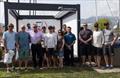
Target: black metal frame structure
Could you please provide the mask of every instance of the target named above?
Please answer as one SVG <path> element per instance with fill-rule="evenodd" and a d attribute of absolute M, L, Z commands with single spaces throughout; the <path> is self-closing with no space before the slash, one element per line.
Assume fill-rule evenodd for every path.
<path fill-rule="evenodd" d="M 67 4 L 48 4 L 34 3 L 23 3 L 17 2 L 19 3 L 9 2 L 4 2 L 5 19 L 5 30 L 7 30 L 7 26 L 9 21 L 8 18 L 8 11 L 16 20 L 16 25 L 17 31 L 19 30 L 18 27 L 19 29 L 18 24 L 19 22 L 18 21 L 22 19 L 53 19 L 60 20 L 61 28 L 62 30 L 63 20 L 64 19 L 76 13 L 77 13 L 77 33 L 78 31 L 77 35 L 78 35 L 80 27 L 80 4 L 73 4 L 75 5 Z M 36 11 L 34 10 L 41 11 L 61 11 L 66 10 L 70 10 L 73 9 L 71 10 L 75 12 L 71 12 L 71 11 L 59 18 L 55 18 L 54 16 L 47 16 L 41 15 L 43 16 L 39 15 L 31 15 L 29 12 L 29 15 L 21 15 L 19 14 L 19 10 L 27 10 L 32 11 L 30 10 Z M 16 11 L 17 9 L 18 11 L 18 12 Z"/>

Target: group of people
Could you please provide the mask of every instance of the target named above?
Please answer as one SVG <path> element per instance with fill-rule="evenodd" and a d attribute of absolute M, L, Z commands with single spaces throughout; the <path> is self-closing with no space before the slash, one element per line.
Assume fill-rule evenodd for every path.
<path fill-rule="evenodd" d="M 14 27 L 14 26 L 12 23 L 8 25 L 8 30 L 3 33 L 4 46 L 5 54 L 6 54 L 10 55 L 8 59 L 11 59 L 12 61 L 8 63 L 7 60 L 5 63 L 7 67 L 7 72 L 10 72 L 11 70 L 10 66 L 15 66 L 14 63 L 16 61 L 15 57 L 18 53 L 18 57 L 17 61 L 19 62 L 19 70 L 23 69 L 22 68 L 23 63 L 24 61 L 24 69 L 27 70 L 28 70 L 28 65 L 30 57 L 31 54 L 32 58 L 32 61 L 33 69 L 37 69 L 38 67 L 41 69 L 44 67 L 48 68 L 52 67 L 57 68 L 55 67 L 63 68 L 64 65 L 70 66 L 74 66 L 74 49 L 73 47 L 75 43 L 76 39 L 75 35 L 71 32 L 71 27 L 69 26 L 63 25 L 63 30 L 61 29 L 56 32 L 56 30 L 54 26 L 50 26 L 48 27 L 42 26 L 42 28 L 40 30 L 36 24 L 33 24 L 32 29 L 30 24 L 24 25 L 21 26 L 21 30 L 18 32 L 13 31 Z M 82 65 L 84 66 L 86 63 L 86 58 L 88 58 L 89 64 L 89 65 L 93 65 L 91 63 L 94 56 L 94 60 L 98 68 L 101 68 L 101 60 L 105 60 L 105 67 L 108 68 L 113 68 L 114 45 L 116 40 L 118 36 L 114 34 L 112 30 L 110 30 L 108 22 L 104 24 L 105 28 L 104 30 L 100 30 L 99 28 L 99 24 L 96 22 L 94 25 L 94 31 L 88 29 L 88 25 L 86 24 L 83 25 L 83 28 L 80 29 L 79 36 L 78 45 L 79 43 L 79 49 L 78 54 L 79 56 L 82 60 Z M 104 58 L 104 59 L 102 58 L 103 56 Z M 14 68 L 15 67 L 11 68 L 14 69 Z M 47 31 L 48 28 L 48 33 Z"/>
<path fill-rule="evenodd" d="M 100 30 L 99 24 L 96 22 L 94 25 L 94 31 L 91 30 L 87 28 L 87 24 L 84 24 L 79 33 L 79 51 L 80 49 L 79 55 L 81 56 L 82 60 L 82 65 L 85 65 L 86 59 L 87 57 L 88 59 L 90 67 L 92 65 L 91 62 L 93 59 L 94 58 L 96 64 L 98 68 L 99 68 L 103 67 L 101 65 L 101 60 L 102 62 L 105 61 L 105 68 L 113 68 L 113 63 L 114 49 L 114 45 L 118 37 L 117 34 L 116 34 L 111 30 L 109 26 L 109 22 L 104 23 L 105 28 L 104 30 Z"/>
<path fill-rule="evenodd" d="M 52 67 L 57 68 L 55 67 L 63 68 L 64 63 L 63 60 L 64 59 L 66 65 L 73 65 L 73 46 L 75 42 L 76 38 L 74 34 L 71 31 L 71 27 L 66 27 L 66 25 L 64 25 L 64 30 L 61 30 L 61 29 L 56 32 L 54 26 L 48 26 L 50 27 L 41 26 L 43 27 L 39 30 L 37 25 L 35 24 L 33 24 L 32 29 L 30 25 L 31 24 L 23 25 L 21 26 L 21 30 L 18 32 L 13 31 L 14 27 L 14 25 L 12 23 L 8 25 L 8 30 L 3 33 L 3 37 L 5 54 L 4 58 L 5 62 L 4 63 L 6 64 L 7 68 L 7 72 L 9 72 L 15 68 L 14 65 L 17 60 L 18 63 L 19 61 L 19 70 L 22 70 L 22 66 L 24 62 L 24 69 L 27 70 L 28 70 L 28 65 L 30 57 L 30 53 L 32 57 L 32 61 L 33 69 L 43 69 L 43 67 L 49 68 Z M 7 60 L 11 60 L 11 62 L 7 62 Z M 18 58 L 16 61 L 16 56 L 16 54 Z M 48 28 L 48 32 L 46 31 Z M 26 28 L 27 26 L 27 30 Z"/>

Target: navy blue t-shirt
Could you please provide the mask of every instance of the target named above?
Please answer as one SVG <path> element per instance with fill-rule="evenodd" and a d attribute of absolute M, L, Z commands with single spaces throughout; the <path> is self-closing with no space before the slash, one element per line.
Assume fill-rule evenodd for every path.
<path fill-rule="evenodd" d="M 76 39 L 75 35 L 71 33 L 67 33 L 64 37 L 65 41 L 65 43 L 69 45 L 73 43 L 73 41 L 77 40 Z"/>

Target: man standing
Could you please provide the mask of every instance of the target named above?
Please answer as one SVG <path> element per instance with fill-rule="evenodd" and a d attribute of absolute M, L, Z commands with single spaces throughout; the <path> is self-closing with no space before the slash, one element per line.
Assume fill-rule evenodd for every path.
<path fill-rule="evenodd" d="M 71 32 L 71 27 L 67 27 L 67 33 L 64 37 L 65 43 L 65 53 L 64 51 L 65 57 L 65 61 L 66 65 L 70 65 L 73 66 L 74 65 L 73 61 L 74 63 L 74 51 L 73 47 L 76 39 L 75 35 Z"/>
<path fill-rule="evenodd" d="M 46 65 L 45 64 L 46 61 L 47 67 L 49 67 L 48 54 L 46 50 L 45 42 L 46 38 L 46 33 L 47 35 L 46 31 L 46 27 L 44 25 L 42 28 L 43 38 L 41 42 L 42 48 L 42 52 L 44 53 L 42 66 Z"/>
<path fill-rule="evenodd" d="M 53 65 L 55 68 L 55 61 L 54 57 L 57 43 L 56 41 L 56 37 L 53 33 L 53 28 L 54 27 L 50 26 L 47 28 L 49 29 L 49 33 L 47 33 L 45 42 L 46 46 L 46 49 L 48 53 L 49 63 L 49 65 Z"/>
<path fill-rule="evenodd" d="M 114 47 L 113 46 L 116 40 L 117 40 L 117 36 L 115 36 L 113 32 L 109 29 L 109 23 L 108 22 L 104 24 L 105 28 L 103 31 L 104 37 L 104 45 L 103 49 L 104 53 L 104 57 L 107 69 L 108 67 L 113 68 L 113 61 L 114 51 Z M 110 64 L 109 62 L 110 59 Z"/>
<path fill-rule="evenodd" d="M 99 26 L 97 22 L 94 24 L 93 38 L 93 44 L 94 48 L 93 51 L 94 49 L 94 54 L 95 58 L 98 68 L 102 67 L 100 65 L 101 61 L 101 57 L 103 54 L 103 49 L 102 49 L 104 41 L 104 37 L 103 33 L 99 28 Z"/>
<path fill-rule="evenodd" d="M 3 33 L 3 38 L 4 42 L 5 52 L 8 53 L 11 51 L 13 51 L 15 55 L 16 43 L 16 32 L 13 31 L 14 26 L 11 22 L 11 24 L 9 24 L 8 29 L 9 30 Z M 9 74 L 10 70 L 10 64 L 6 64 L 7 68 L 7 71 Z M 11 60 L 14 60 L 13 56 L 12 58 L 11 56 Z M 12 62 L 12 64 L 13 64 L 13 63 Z"/>
<path fill-rule="evenodd" d="M 92 38 L 93 32 L 86 27 L 89 25 L 85 24 L 84 23 L 83 28 L 79 33 L 79 37 L 80 43 L 79 42 L 80 46 L 79 45 L 81 54 L 82 58 L 82 62 L 84 66 L 86 58 L 87 55 L 91 66 L 91 50 L 92 42 Z"/>
<path fill-rule="evenodd" d="M 53 26 L 52 31 L 55 38 L 55 42 L 57 45 L 57 38 L 58 40 L 57 36 L 58 38 L 58 33 L 56 31 L 55 26 Z M 58 65 L 58 61 L 57 54 L 58 56 L 57 48 L 54 52 L 54 54 L 55 66 Z M 57 47 L 57 46 L 58 45 L 54 46 Z"/>
<path fill-rule="evenodd" d="M 31 26 L 29 22 L 27 25 L 27 32 L 30 32 L 31 30 Z"/>
<path fill-rule="evenodd" d="M 37 65 L 37 57 L 39 61 L 39 63 L 38 64 L 41 69 L 42 65 L 43 57 L 43 52 L 41 50 L 41 41 L 43 36 L 42 32 L 38 31 L 37 26 L 36 24 L 33 25 L 33 29 L 30 33 L 32 46 L 31 44 L 32 55 L 33 65 L 34 69 L 36 69 Z"/>
<path fill-rule="evenodd" d="M 29 48 L 30 50 L 29 44 L 31 40 L 30 41 L 30 37 L 29 33 L 28 33 L 24 30 L 26 29 L 24 25 L 21 27 L 21 31 L 19 33 L 18 31 L 17 38 L 17 43 L 18 49 L 19 55 L 18 53 L 19 57 L 19 69 L 21 70 L 22 63 L 24 62 L 25 64 L 25 72 L 27 69 L 29 56 L 30 54 Z"/>

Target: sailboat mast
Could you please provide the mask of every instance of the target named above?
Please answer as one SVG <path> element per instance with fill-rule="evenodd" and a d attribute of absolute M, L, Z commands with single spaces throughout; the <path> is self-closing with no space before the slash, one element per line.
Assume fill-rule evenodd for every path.
<path fill-rule="evenodd" d="M 118 16 L 117 27 L 118 32 L 119 34 L 119 30 L 120 20 L 120 0 L 117 1 L 119 1 L 118 4 L 119 9 L 118 7 L 118 14 L 119 12 Z"/>
<path fill-rule="evenodd" d="M 98 20 L 98 16 L 97 9 L 97 0 L 95 0 L 95 4 L 96 12 L 96 22 Z"/>

